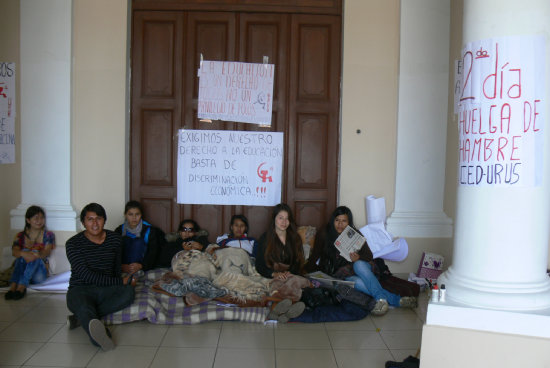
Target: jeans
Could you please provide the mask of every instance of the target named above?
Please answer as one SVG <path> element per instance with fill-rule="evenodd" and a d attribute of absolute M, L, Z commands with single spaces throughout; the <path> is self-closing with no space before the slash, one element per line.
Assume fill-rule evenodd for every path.
<path fill-rule="evenodd" d="M 347 281 L 355 281 L 355 289 L 372 296 L 376 299 L 386 299 L 391 306 L 399 307 L 400 296 L 383 289 L 378 280 L 372 271 L 372 266 L 367 262 L 360 260 L 354 262 L 353 267 L 355 275 L 346 278 Z"/>
<path fill-rule="evenodd" d="M 15 262 L 14 270 L 10 279 L 10 283 L 15 283 L 19 285 L 23 285 L 27 288 L 30 283 L 37 284 L 43 282 L 47 277 L 47 270 L 44 261 L 41 259 L 37 259 L 34 261 L 27 263 L 23 257 L 18 257 Z"/>
<path fill-rule="evenodd" d="M 133 286 L 127 285 L 101 286 L 89 285 L 78 285 L 69 288 L 67 294 L 67 307 L 77 318 L 93 343 L 95 342 L 91 337 L 89 331 L 89 322 L 93 319 L 99 319 L 107 315 L 125 308 L 133 302 L 135 294 Z"/>

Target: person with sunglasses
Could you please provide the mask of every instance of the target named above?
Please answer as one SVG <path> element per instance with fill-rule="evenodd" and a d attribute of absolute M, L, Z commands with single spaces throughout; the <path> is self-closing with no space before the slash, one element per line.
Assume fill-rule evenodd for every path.
<path fill-rule="evenodd" d="M 209 242 L 208 237 L 201 230 L 197 222 L 191 219 L 186 219 L 181 221 L 177 231 L 179 236 L 175 241 L 166 243 L 162 249 L 159 258 L 159 265 L 162 267 L 171 267 L 171 262 L 174 255 L 183 250 L 196 250 L 203 251 L 208 246 Z"/>

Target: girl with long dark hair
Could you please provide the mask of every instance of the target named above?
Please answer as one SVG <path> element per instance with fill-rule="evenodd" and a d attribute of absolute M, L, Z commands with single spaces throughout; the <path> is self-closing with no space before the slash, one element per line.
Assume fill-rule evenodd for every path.
<path fill-rule="evenodd" d="M 314 247 L 306 268 L 309 272 L 319 270 L 333 277 L 355 282 L 354 288 L 375 298 L 378 302 L 372 312 L 374 314 L 384 314 L 388 309 L 388 304 L 397 307 L 416 307 L 417 302 L 415 297 L 402 297 L 383 289 L 374 272 L 375 266 L 372 253 L 366 241 L 358 252 L 350 253 L 351 262 L 342 257 L 334 244 L 339 235 L 345 230 L 348 225 L 358 232 L 354 225 L 352 212 L 347 206 L 340 206 L 334 210 L 327 224 L 317 236 Z"/>
<path fill-rule="evenodd" d="M 261 275 L 268 278 L 285 279 L 291 274 L 298 275 L 303 275 L 304 257 L 302 241 L 297 231 L 297 227 L 291 210 L 288 205 L 282 203 L 275 206 L 267 232 L 262 235 L 258 242 L 258 249 L 256 263 L 256 268 Z"/>

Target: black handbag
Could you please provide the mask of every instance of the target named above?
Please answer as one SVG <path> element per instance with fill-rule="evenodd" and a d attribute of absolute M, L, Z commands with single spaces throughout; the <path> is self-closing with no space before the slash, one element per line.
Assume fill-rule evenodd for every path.
<path fill-rule="evenodd" d="M 302 296 L 300 300 L 305 304 L 308 309 L 313 309 L 319 306 L 326 305 L 336 305 L 340 304 L 340 300 L 338 294 L 335 290 L 323 287 L 319 287 L 315 288 L 304 288 L 302 291 Z"/>

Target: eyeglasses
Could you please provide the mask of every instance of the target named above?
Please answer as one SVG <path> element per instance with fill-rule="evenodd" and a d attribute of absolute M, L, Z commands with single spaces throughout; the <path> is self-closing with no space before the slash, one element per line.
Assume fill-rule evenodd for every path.
<path fill-rule="evenodd" d="M 194 228 L 183 227 L 181 230 L 183 232 L 194 232 Z"/>

